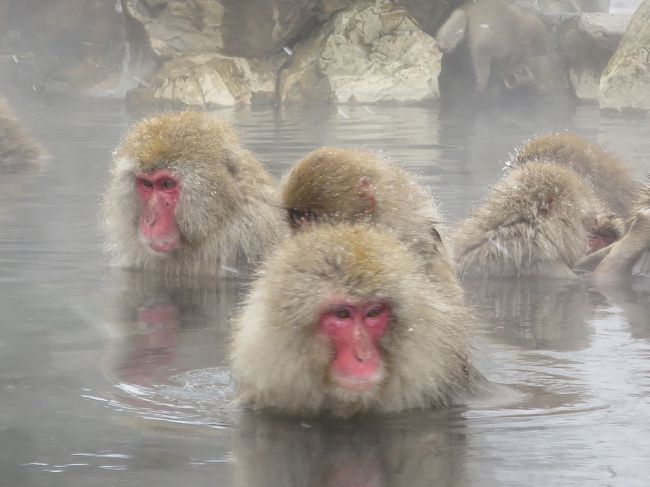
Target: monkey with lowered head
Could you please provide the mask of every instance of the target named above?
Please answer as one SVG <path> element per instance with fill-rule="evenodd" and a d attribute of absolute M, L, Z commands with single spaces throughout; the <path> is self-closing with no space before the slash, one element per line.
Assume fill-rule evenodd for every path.
<path fill-rule="evenodd" d="M 0 172 L 3 176 L 20 173 L 38 168 L 38 160 L 43 156 L 43 150 L 27 132 L 17 119 L 6 100 L 0 97 Z"/>
<path fill-rule="evenodd" d="M 455 248 L 458 273 L 462 276 L 509 276 L 532 275 L 555 277 L 574 277 L 573 267 L 586 255 L 603 247 L 620 237 L 622 230 L 614 225 L 598 199 L 574 172 L 556 164 L 540 162 L 530 162 L 522 166 L 511 170 L 495 186 L 486 197 L 484 203 L 467 219 L 459 224 L 455 238 Z"/>
<path fill-rule="evenodd" d="M 281 192 L 283 206 L 287 209 L 289 222 L 296 231 L 307 225 L 320 222 L 363 222 L 388 228 L 420 256 L 426 272 L 439 273 L 453 273 L 450 255 L 447 249 L 444 220 L 431 194 L 403 169 L 371 152 L 331 147 L 324 147 L 313 151 L 297 163 L 283 180 Z"/>
<path fill-rule="evenodd" d="M 536 161 L 540 160 L 552 162 L 569 168 L 576 172 L 594 191 L 597 196 L 608 205 L 610 209 L 622 217 L 628 216 L 636 193 L 640 189 L 640 184 L 634 180 L 631 169 L 622 161 L 610 153 L 604 150 L 601 146 L 573 133 L 567 132 L 546 134 L 535 137 L 516 150 L 512 164 L 518 166 L 530 161 Z"/>
<path fill-rule="evenodd" d="M 237 136 L 227 124 L 204 113 L 182 112 L 162 115 L 139 122 L 126 135 L 116 151 L 107 190 L 105 194 L 103 212 L 107 250 L 114 264 L 123 267 L 148 270 L 177 275 L 222 274 L 225 268 L 254 263 L 282 236 L 284 226 L 281 210 L 277 207 L 273 179 L 251 153 L 241 147 Z"/>
<path fill-rule="evenodd" d="M 266 262 L 236 321 L 230 357 L 239 403 L 268 408 L 291 414 L 308 416 L 323 413 L 344 417 L 360 413 L 389 413 L 408 409 L 450 405 L 470 391 L 483 377 L 469 364 L 470 340 L 473 318 L 446 275 L 424 275 L 416 255 L 390 232 L 375 226 L 342 223 L 334 225 L 317 225 L 282 242 Z"/>

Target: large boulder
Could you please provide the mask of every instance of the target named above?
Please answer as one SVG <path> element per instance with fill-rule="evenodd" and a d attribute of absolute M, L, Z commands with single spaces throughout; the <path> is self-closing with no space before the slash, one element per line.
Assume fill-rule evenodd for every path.
<path fill-rule="evenodd" d="M 413 21 L 406 10 L 387 0 L 359 0 L 346 9 L 334 14 L 328 21 L 314 31 L 302 42 L 296 46 L 288 63 L 281 73 L 279 83 L 279 95 L 282 102 L 326 102 L 339 103 L 420 102 L 439 98 L 437 79 L 440 69 L 441 54 L 434 39 L 422 31 Z"/>
<path fill-rule="evenodd" d="M 215 107 L 227 107 L 239 105 L 271 104 L 275 98 L 276 74 L 280 61 L 279 57 L 266 60 L 259 60 L 225 56 L 218 54 L 200 54 L 198 55 L 175 58 L 165 63 L 148 82 L 146 87 L 140 89 L 132 95 L 131 101 L 143 101 L 176 102 L 192 106 Z"/>
<path fill-rule="evenodd" d="M 617 109 L 650 110 L 650 0 L 645 0 L 634 14 L 627 30 L 618 48 L 608 64 L 600 80 L 599 93 L 600 107 L 606 109 Z"/>
<path fill-rule="evenodd" d="M 631 14 L 616 14 L 590 13 L 577 16 L 570 19 L 560 27 L 559 40 L 561 50 L 567 66 L 572 86 L 578 99 L 597 102 L 599 95 L 599 86 L 601 75 L 618 46 L 629 24 L 631 18 Z"/>
<path fill-rule="evenodd" d="M 121 0 L 128 14 L 142 24 L 148 36 L 150 45 L 154 52 L 163 59 L 211 53 L 245 57 L 260 57 L 276 52 L 315 23 L 319 13 L 319 3 L 314 0 Z"/>

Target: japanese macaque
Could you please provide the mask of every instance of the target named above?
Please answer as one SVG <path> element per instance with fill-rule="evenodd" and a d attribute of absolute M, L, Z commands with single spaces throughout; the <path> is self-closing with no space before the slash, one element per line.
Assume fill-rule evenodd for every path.
<path fill-rule="evenodd" d="M 513 165 L 520 165 L 529 161 L 545 160 L 565 166 L 576 172 L 587 184 L 591 186 L 598 197 L 608 205 L 610 209 L 620 216 L 628 216 L 639 184 L 634 180 L 631 169 L 622 161 L 606 151 L 599 145 L 572 133 L 565 132 L 540 135 L 530 140 L 517 150 L 513 161 Z"/>
<path fill-rule="evenodd" d="M 416 255 L 390 232 L 375 226 L 342 223 L 335 225 L 318 225 L 299 233 L 280 244 L 265 264 L 260 278 L 254 284 L 236 324 L 230 357 L 239 403 L 268 408 L 291 414 L 310 416 L 322 413 L 343 417 L 361 413 L 384 413 L 452 404 L 474 390 L 483 377 L 469 364 L 470 338 L 474 319 L 446 275 L 425 276 Z"/>
<path fill-rule="evenodd" d="M 109 184 L 104 200 L 104 213 L 107 250 L 116 265 L 175 274 L 219 274 L 232 266 L 254 263 L 282 234 L 284 225 L 281 211 L 275 202 L 275 192 L 272 178 L 250 152 L 240 147 L 238 138 L 228 125 L 203 113 L 183 112 L 163 115 L 142 121 L 128 132 L 116 152 Z"/>
<path fill-rule="evenodd" d="M 492 71 L 508 89 L 531 83 L 534 76 L 527 63 L 528 58 L 546 53 L 548 49 L 547 31 L 543 23 L 535 14 L 526 12 L 504 0 L 478 0 L 467 2 L 452 12 L 450 16 L 437 32 L 436 39 L 442 52 L 447 53 L 453 51 L 465 40 L 475 75 L 475 92 L 480 93 L 485 92 Z"/>
<path fill-rule="evenodd" d="M 457 270 L 461 276 L 509 276 L 534 275 L 556 277 L 574 277 L 573 266 L 590 252 L 597 251 L 618 238 L 621 232 L 592 192 L 573 171 L 556 164 L 540 162 L 530 162 L 520 167 L 513 169 L 492 189 L 481 206 L 457 228 L 455 243 Z"/>
<path fill-rule="evenodd" d="M 43 155 L 43 151 L 33 138 L 27 133 L 16 117 L 6 101 L 0 97 L 0 172 L 3 176 L 20 173 L 38 168 L 38 161 Z"/>
<path fill-rule="evenodd" d="M 296 230 L 316 222 L 364 222 L 389 228 L 406 244 L 420 255 L 426 272 L 454 274 L 446 242 L 444 220 L 432 196 L 404 170 L 370 152 L 340 148 L 324 147 L 311 152 L 294 166 L 285 179 L 282 186 L 282 202 L 288 213 L 290 225 Z"/>

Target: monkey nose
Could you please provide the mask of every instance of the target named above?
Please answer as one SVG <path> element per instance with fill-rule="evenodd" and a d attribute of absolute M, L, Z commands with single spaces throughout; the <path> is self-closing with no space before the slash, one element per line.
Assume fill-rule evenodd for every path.
<path fill-rule="evenodd" d="M 145 217 L 145 221 L 146 225 L 151 226 L 153 226 L 156 222 L 156 216 L 154 212 L 149 212 Z"/>
<path fill-rule="evenodd" d="M 355 358 L 360 362 L 366 362 L 372 358 L 372 345 L 366 333 L 357 327 L 354 333 L 354 350 Z"/>

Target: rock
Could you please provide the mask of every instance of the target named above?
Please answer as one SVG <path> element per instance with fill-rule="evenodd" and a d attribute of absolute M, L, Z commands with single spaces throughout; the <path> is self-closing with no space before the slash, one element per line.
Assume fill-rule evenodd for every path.
<path fill-rule="evenodd" d="M 614 55 L 610 60 L 600 80 L 599 93 L 600 107 L 604 109 L 617 109 L 650 110 L 650 0 L 644 0 L 632 18 L 628 28 Z"/>
<path fill-rule="evenodd" d="M 275 58 L 265 61 L 225 56 L 217 54 L 201 54 L 199 55 L 175 58 L 165 63 L 151 79 L 147 88 L 139 90 L 138 100 L 145 100 L 150 96 L 145 92 L 149 90 L 151 99 L 168 102 L 179 102 L 187 105 L 209 107 L 228 107 L 238 105 L 250 105 L 272 103 L 275 97 L 275 74 L 281 61 Z"/>
<path fill-rule="evenodd" d="M 517 2 L 514 3 L 529 3 L 542 13 L 547 14 L 585 13 L 588 12 L 609 12 L 610 0 L 538 0 L 531 2 L 528 0 Z"/>
<path fill-rule="evenodd" d="M 318 6 L 315 0 L 121 0 L 128 14 L 142 24 L 149 38 L 149 43 L 154 52 L 164 59 L 210 53 L 247 57 L 261 57 L 276 52 L 314 24 L 318 15 Z"/>
<path fill-rule="evenodd" d="M 631 15 L 625 14 L 590 13 L 574 17 L 560 26 L 558 36 L 561 52 L 568 68 L 571 84 L 578 99 L 598 102 L 600 77 L 619 44 L 631 19 Z"/>
<path fill-rule="evenodd" d="M 439 98 L 437 79 L 440 69 L 441 54 L 434 39 L 420 30 L 403 9 L 386 0 L 360 0 L 348 8 L 333 15 L 327 22 L 317 29 L 303 42 L 296 46 L 288 63 L 281 73 L 279 84 L 280 99 L 284 102 L 328 102 L 339 103 L 420 102 Z"/>
<path fill-rule="evenodd" d="M 402 6 L 407 9 L 411 16 L 424 32 L 434 37 L 438 29 L 446 19 L 450 12 L 463 3 L 463 0 L 438 0 L 434 1 L 428 0 L 394 0 L 394 4 Z"/>

